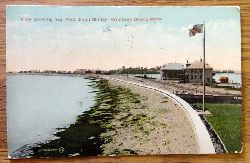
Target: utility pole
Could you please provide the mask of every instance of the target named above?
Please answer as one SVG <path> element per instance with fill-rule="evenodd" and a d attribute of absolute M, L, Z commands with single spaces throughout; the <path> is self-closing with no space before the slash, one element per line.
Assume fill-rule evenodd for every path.
<path fill-rule="evenodd" d="M 204 113 L 205 109 L 205 22 L 204 20 L 203 29 L 204 27 L 203 36 L 203 105 L 202 108 Z"/>

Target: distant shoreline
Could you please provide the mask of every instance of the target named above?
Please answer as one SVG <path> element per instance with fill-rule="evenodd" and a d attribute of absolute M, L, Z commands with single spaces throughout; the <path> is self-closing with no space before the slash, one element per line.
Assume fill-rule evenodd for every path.
<path fill-rule="evenodd" d="M 60 76 L 75 77 L 81 77 L 88 78 L 100 76 L 97 74 L 68 74 L 64 73 L 66 74 L 52 73 L 6 73 L 6 75 L 11 75 L 9 76 L 14 75 L 33 75 L 48 76 Z"/>
<path fill-rule="evenodd" d="M 6 74 L 61 74 L 59 73 L 48 73 L 38 72 L 34 73 L 26 72 L 27 73 L 23 72 L 22 73 L 18 72 L 6 72 Z M 217 74 L 242 74 L 242 72 L 238 72 L 239 71 L 235 72 L 214 72 Z M 79 75 L 79 74 L 71 73 L 60 73 L 63 74 L 67 74 L 65 75 L 69 74 L 70 76 L 70 74 L 75 75 Z M 140 73 L 127 73 L 130 75 L 137 75 Z M 146 74 L 144 75 L 148 75 L 153 74 L 151 73 L 144 73 Z M 153 73 L 154 74 L 161 74 L 159 73 Z M 80 74 L 81 75 L 86 75 L 84 74 Z M 93 74 L 95 73 L 91 73 L 89 74 Z"/>
<path fill-rule="evenodd" d="M 18 73 L 14 72 L 16 73 L 10 73 L 8 72 L 5 74 L 10 75 L 34 75 L 49 76 L 84 76 L 81 74 L 66 74 L 52 73 Z"/>
<path fill-rule="evenodd" d="M 169 80 L 157 80 L 159 79 L 154 80 L 153 78 L 140 78 L 133 76 L 127 76 L 123 74 L 112 74 L 108 75 L 102 74 L 96 74 L 92 73 L 86 74 L 61 73 L 63 74 L 57 73 L 7 73 L 7 75 L 30 75 L 51 76 L 59 76 L 78 77 L 82 77 L 87 79 L 89 78 L 93 78 L 107 76 L 125 80 L 139 82 L 143 82 L 148 84 L 152 86 L 165 88 L 167 90 L 175 94 L 197 94 L 195 95 L 202 94 L 203 90 L 201 85 L 192 83 L 177 83 L 173 81 Z M 206 94 L 209 95 L 226 95 L 241 96 L 242 94 L 240 90 L 235 89 L 226 89 L 222 87 L 216 87 L 206 86 Z"/>

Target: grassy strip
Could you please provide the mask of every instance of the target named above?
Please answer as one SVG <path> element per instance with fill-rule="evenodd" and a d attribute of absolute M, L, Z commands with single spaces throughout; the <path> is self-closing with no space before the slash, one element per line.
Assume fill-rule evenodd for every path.
<path fill-rule="evenodd" d="M 125 99 L 126 99 L 127 104 L 140 104 L 140 99 L 128 90 L 121 87 L 111 87 L 107 80 L 98 80 L 92 79 L 90 85 L 96 89 L 100 90 L 96 92 L 95 103 L 93 107 L 88 111 L 77 117 L 76 122 L 68 127 L 55 133 L 58 138 L 50 141 L 46 143 L 39 144 L 35 147 L 32 148 L 33 152 L 32 157 L 59 157 L 63 156 L 84 155 L 101 155 L 103 151 L 101 147 L 102 144 L 112 140 L 108 137 L 102 138 L 104 137 L 99 136 L 109 130 L 112 130 L 113 126 L 109 123 L 114 117 L 118 113 L 121 111 L 119 107 L 122 102 L 123 104 Z M 134 122 L 139 121 L 144 118 L 144 115 L 140 115 L 140 116 L 133 119 Z M 125 119 L 128 117 L 124 117 Z"/>
<path fill-rule="evenodd" d="M 238 104 L 206 104 L 206 108 L 214 115 L 210 116 L 207 116 L 206 118 L 216 131 L 222 140 L 226 147 L 229 152 L 231 152 L 240 151 L 242 147 L 242 105 Z"/>
<path fill-rule="evenodd" d="M 225 86 L 215 85 L 210 86 L 213 88 L 224 88 L 226 90 L 236 90 L 241 91 L 241 88 L 236 88 L 233 86 Z"/>

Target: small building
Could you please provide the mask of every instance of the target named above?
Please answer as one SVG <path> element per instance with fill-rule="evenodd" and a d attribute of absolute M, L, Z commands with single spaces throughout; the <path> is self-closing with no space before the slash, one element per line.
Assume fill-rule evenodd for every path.
<path fill-rule="evenodd" d="M 183 64 L 179 63 L 166 63 L 168 64 L 164 64 L 161 68 L 160 71 L 161 79 L 164 80 L 182 80 L 183 76 L 185 73 L 185 69 Z"/>
<path fill-rule="evenodd" d="M 194 83 L 202 83 L 203 81 L 203 64 L 202 59 L 199 61 L 195 61 L 192 63 L 188 63 L 188 61 L 187 60 L 186 67 L 186 74 L 187 82 Z M 212 84 L 213 80 L 213 68 L 207 63 L 205 63 L 205 84 Z"/>
<path fill-rule="evenodd" d="M 229 83 L 229 78 L 227 77 L 220 77 L 219 81 L 220 79 L 220 83 Z"/>

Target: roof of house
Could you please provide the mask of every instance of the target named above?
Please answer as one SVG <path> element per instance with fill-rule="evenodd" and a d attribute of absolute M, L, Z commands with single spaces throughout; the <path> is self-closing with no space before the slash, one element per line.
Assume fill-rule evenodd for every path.
<path fill-rule="evenodd" d="M 166 63 L 168 64 L 164 64 L 161 68 L 163 70 L 183 70 L 184 69 L 184 65 L 180 63 Z"/>
<path fill-rule="evenodd" d="M 202 69 L 203 67 L 203 62 L 199 61 L 193 61 L 195 62 L 189 64 L 191 65 L 186 68 L 188 69 Z M 212 67 L 207 63 L 205 63 L 205 69 L 212 69 Z"/>

